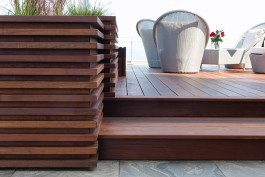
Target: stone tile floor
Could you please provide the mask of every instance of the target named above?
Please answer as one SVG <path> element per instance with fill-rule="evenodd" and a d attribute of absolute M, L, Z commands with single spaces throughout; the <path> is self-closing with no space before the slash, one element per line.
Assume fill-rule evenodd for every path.
<path fill-rule="evenodd" d="M 65 171 L 59 170 L 42 170 L 44 171 L 36 170 L 0 170 L 0 177 L 265 177 L 265 161 L 99 161 L 98 166 L 94 171 L 85 171 L 69 170 Z"/>

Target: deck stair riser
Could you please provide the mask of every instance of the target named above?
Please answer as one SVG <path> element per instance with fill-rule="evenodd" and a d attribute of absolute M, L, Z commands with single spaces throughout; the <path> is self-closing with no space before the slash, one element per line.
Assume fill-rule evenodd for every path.
<path fill-rule="evenodd" d="M 105 99 L 105 106 L 104 110 L 105 116 L 110 117 L 180 117 L 240 117 L 265 117 L 265 98 L 256 99 L 250 98 L 251 99 L 241 98 L 200 98 L 159 98 L 137 97 L 118 97 L 114 99 L 112 98 Z"/>

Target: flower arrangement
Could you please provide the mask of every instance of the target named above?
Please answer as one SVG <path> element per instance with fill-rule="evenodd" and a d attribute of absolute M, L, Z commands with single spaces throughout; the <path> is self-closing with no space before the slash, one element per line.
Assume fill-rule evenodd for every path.
<path fill-rule="evenodd" d="M 225 35 L 224 31 L 222 30 L 216 30 L 216 32 L 211 32 L 210 34 L 211 42 L 214 46 L 216 50 L 217 49 L 220 47 L 220 43 L 223 42 L 223 38 Z"/>

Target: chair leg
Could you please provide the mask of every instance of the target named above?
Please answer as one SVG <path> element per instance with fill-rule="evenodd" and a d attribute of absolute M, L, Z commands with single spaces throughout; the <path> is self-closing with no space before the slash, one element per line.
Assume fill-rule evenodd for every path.
<path fill-rule="evenodd" d="M 243 72 L 245 72 L 246 71 L 245 64 L 243 64 Z"/>

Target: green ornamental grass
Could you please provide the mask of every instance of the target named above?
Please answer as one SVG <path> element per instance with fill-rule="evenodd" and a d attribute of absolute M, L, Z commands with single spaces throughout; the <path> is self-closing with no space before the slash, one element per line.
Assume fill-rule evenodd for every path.
<path fill-rule="evenodd" d="M 42 15 L 42 8 L 44 8 L 40 6 L 43 5 L 38 2 L 40 1 L 32 0 L 13 0 L 11 1 L 12 9 L 7 11 L 9 12 L 9 14 L 17 16 L 29 16 L 38 15 Z"/>
<path fill-rule="evenodd" d="M 73 16 L 102 16 L 111 15 L 106 5 L 105 5 L 100 2 L 95 1 L 93 5 L 89 2 L 87 5 L 87 6 L 80 2 L 81 3 L 75 4 L 70 4 L 68 7 L 68 15 Z"/>
<path fill-rule="evenodd" d="M 76 4 L 70 4 L 66 9 L 65 7 L 69 0 L 10 0 L 11 5 L 12 9 L 6 9 L 8 15 L 21 16 L 28 16 L 57 15 L 82 16 L 104 16 L 111 15 L 107 7 L 109 4 L 104 4 L 100 2 L 96 1 L 93 4 L 89 2 L 87 5 L 80 1 Z"/>
<path fill-rule="evenodd" d="M 12 9 L 7 9 L 9 15 L 20 16 L 31 16 L 50 15 L 64 15 L 64 9 L 67 2 L 67 0 L 11 0 L 11 3 Z"/>

